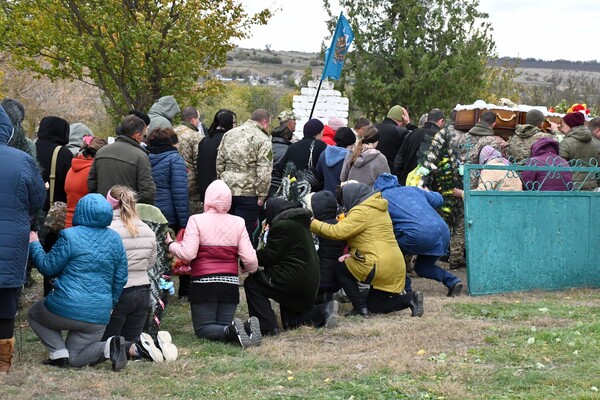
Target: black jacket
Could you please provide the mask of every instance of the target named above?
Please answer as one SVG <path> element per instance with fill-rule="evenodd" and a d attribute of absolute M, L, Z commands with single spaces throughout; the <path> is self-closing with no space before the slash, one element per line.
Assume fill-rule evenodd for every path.
<path fill-rule="evenodd" d="M 342 288 L 336 277 L 336 269 L 344 268 L 344 264 L 337 260 L 343 253 L 346 242 L 342 241 L 328 239 L 319 236 L 319 248 L 317 252 L 320 262 L 320 292 L 334 292 Z M 311 198 L 311 205 L 315 219 L 331 224 L 337 224 L 337 203 L 335 197 L 330 191 L 321 191 L 314 194 Z"/>
<path fill-rule="evenodd" d="M 427 151 L 434 136 L 440 129 L 437 125 L 431 122 L 426 122 L 422 128 L 418 128 L 414 130 L 408 135 L 405 138 L 394 162 L 392 173 L 396 175 L 400 184 L 405 186 L 407 176 L 411 171 L 415 169 L 419 161 L 419 156 Z"/>
<path fill-rule="evenodd" d="M 203 140 L 199 142 L 197 159 L 198 177 L 197 179 L 200 197 L 200 201 L 204 202 L 206 189 L 213 181 L 217 179 L 216 166 L 216 159 L 219 146 L 226 131 L 217 128 L 214 134 L 205 136 Z"/>
<path fill-rule="evenodd" d="M 35 144 L 38 163 L 42 171 L 42 177 L 45 182 L 50 182 L 51 165 L 53 153 L 56 147 L 62 146 L 58 153 L 56 168 L 56 173 L 54 195 L 53 201 L 59 201 L 66 202 L 66 194 L 64 188 L 67 173 L 70 168 L 73 155 L 70 150 L 63 146 L 69 143 L 69 133 L 70 129 L 67 121 L 61 118 L 52 116 L 42 118 L 37 134 L 38 139 Z M 43 211 L 48 211 L 50 206 L 49 200 L 50 190 L 43 206 Z"/>
<path fill-rule="evenodd" d="M 274 195 L 278 189 L 281 184 L 283 172 L 285 165 L 281 165 L 281 162 L 283 159 L 292 142 L 281 137 L 272 137 L 273 166 L 273 169 L 271 179 L 271 186 L 269 192 L 270 195 Z"/>
<path fill-rule="evenodd" d="M 383 154 L 384 154 L 388 162 L 388 165 L 391 172 L 394 162 L 394 160 L 399 150 L 406 135 L 409 133 L 413 126 L 409 124 L 408 129 L 397 125 L 395 121 L 389 118 L 385 118 L 381 123 L 374 124 L 378 130 L 380 137 L 378 144 L 376 148 L 378 150 Z"/>
<path fill-rule="evenodd" d="M 305 137 L 297 142 L 290 145 L 280 164 L 279 164 L 282 172 L 288 161 L 292 161 L 300 171 L 304 170 L 309 161 L 310 155 L 310 146 L 314 141 L 314 146 L 312 158 L 312 166 L 316 167 L 320 154 L 324 151 L 327 146 L 322 140 L 316 140 L 312 137 Z"/>

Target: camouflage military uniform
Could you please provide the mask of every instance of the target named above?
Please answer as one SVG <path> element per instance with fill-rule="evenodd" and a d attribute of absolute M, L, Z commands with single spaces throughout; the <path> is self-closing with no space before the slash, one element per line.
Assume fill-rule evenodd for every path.
<path fill-rule="evenodd" d="M 272 147 L 270 137 L 256 121 L 249 120 L 243 124 L 225 133 L 218 149 L 216 164 L 217 177 L 225 182 L 231 190 L 233 196 L 259 197 L 263 199 L 267 197 L 270 185 L 272 168 Z"/>
<path fill-rule="evenodd" d="M 458 165 L 454 150 L 451 145 L 451 137 L 444 128 L 435 134 L 429 147 L 427 152 L 421 155 L 419 162 L 428 172 L 423 178 L 423 184 L 426 187 L 443 195 L 444 201 L 444 205 L 437 210 L 451 229 L 456 224 L 455 217 L 453 210 L 460 201 L 452 193 L 454 188 L 460 185 L 460 179 L 458 171 Z"/>
<path fill-rule="evenodd" d="M 455 224 L 450 229 L 451 233 L 450 244 L 450 255 L 449 260 L 450 268 L 456 269 L 466 266 L 465 255 L 464 256 L 465 246 L 464 211 L 464 203 L 461 201 L 457 201 L 452 211 Z M 466 163 L 467 153 L 467 138 L 466 133 L 455 129 L 453 125 L 449 125 L 446 130 L 450 139 L 450 144 L 453 150 L 459 167 Z M 463 175 L 459 173 L 457 188 L 463 188 Z"/>
<path fill-rule="evenodd" d="M 535 126 L 526 124 L 524 125 L 517 125 L 514 135 L 510 137 L 508 142 L 510 149 L 511 162 L 519 162 L 531 157 L 531 146 L 539 139 L 543 137 L 555 137 L 551 134 L 545 132 Z"/>
<path fill-rule="evenodd" d="M 464 146 L 466 149 L 466 163 L 473 164 L 479 164 L 479 155 L 483 147 L 488 145 L 499 151 L 503 157 L 508 158 L 510 154 L 509 146 L 505 140 L 498 136 L 494 135 L 493 130 L 480 121 L 466 134 L 466 142 Z M 472 172 L 470 178 L 472 190 L 473 189 L 477 188 L 480 173 Z"/>
<path fill-rule="evenodd" d="M 197 157 L 199 144 L 204 137 L 204 135 L 187 122 L 182 122 L 182 124 L 175 127 L 174 130 L 178 137 L 178 142 L 176 146 L 180 154 L 183 158 L 186 164 L 188 172 L 189 213 L 189 215 L 197 214 L 202 212 L 202 204 L 200 199 L 200 195 L 198 183 L 198 178 Z"/>

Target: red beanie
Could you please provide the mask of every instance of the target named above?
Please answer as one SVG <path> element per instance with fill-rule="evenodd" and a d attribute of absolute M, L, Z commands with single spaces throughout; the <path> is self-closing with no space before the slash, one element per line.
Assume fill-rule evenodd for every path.
<path fill-rule="evenodd" d="M 585 117 L 583 113 L 579 112 L 574 112 L 566 114 L 563 118 L 564 122 L 571 128 L 579 126 L 584 125 L 585 121 Z"/>

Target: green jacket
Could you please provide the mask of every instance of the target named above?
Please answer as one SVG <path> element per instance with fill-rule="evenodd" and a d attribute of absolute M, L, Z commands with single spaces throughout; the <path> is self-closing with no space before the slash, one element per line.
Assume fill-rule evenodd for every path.
<path fill-rule="evenodd" d="M 600 160 L 600 151 L 595 141 L 592 141 L 592 135 L 588 128 L 584 126 L 578 126 L 573 128 L 568 132 L 566 137 L 559 143 L 559 155 L 564 158 L 572 164 L 571 160 L 581 160 L 583 167 L 597 165 L 598 160 Z M 592 173 L 584 172 L 574 172 L 572 179 L 573 183 L 579 183 L 573 188 L 583 190 L 592 190 L 598 187 L 597 183 Z"/>
<path fill-rule="evenodd" d="M 241 196 L 266 198 L 270 187 L 272 167 L 272 146 L 270 137 L 256 121 L 248 120 L 242 125 L 232 129 L 225 133 L 219 146 L 217 155 L 216 166 L 217 178 L 223 180 L 230 188 L 233 196 Z"/>
<path fill-rule="evenodd" d="M 269 231 L 266 246 L 257 251 L 257 258 L 260 266 L 264 267 L 264 273 L 272 289 L 280 293 L 286 293 L 285 306 L 297 312 L 304 312 L 313 305 L 317 294 L 320 282 L 320 264 L 309 227 L 312 214 L 309 209 L 299 208 L 292 208 L 282 212 L 274 218 Z"/>
<path fill-rule="evenodd" d="M 146 151 L 133 139 L 127 136 L 122 135 L 117 138 L 115 142 L 98 150 L 88 176 L 88 189 L 90 193 L 99 193 L 105 196 L 114 185 L 125 185 L 134 190 L 139 196 L 138 203 L 154 204 L 156 189 L 152 176 L 150 162 Z"/>
<path fill-rule="evenodd" d="M 348 241 L 351 257 L 345 260 L 346 267 L 359 282 L 366 282 L 374 269 L 374 275 L 370 284 L 376 289 L 397 294 L 404 290 L 406 270 L 404 258 L 394 235 L 392 222 L 388 212 L 388 204 L 379 191 L 350 209 L 347 216 L 336 224 L 330 224 L 316 220 L 312 220 L 311 227 L 312 232 L 328 239 Z"/>

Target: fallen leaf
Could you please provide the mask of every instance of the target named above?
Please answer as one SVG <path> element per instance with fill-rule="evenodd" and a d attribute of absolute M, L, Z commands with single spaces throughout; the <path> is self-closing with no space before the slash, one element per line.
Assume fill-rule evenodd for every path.
<path fill-rule="evenodd" d="M 416 353 L 420 356 L 422 356 L 426 354 L 426 351 L 422 349 L 421 349 Z"/>
<path fill-rule="evenodd" d="M 294 377 L 292 376 L 288 376 L 288 378 L 287 378 L 289 381 L 294 380 Z"/>
<path fill-rule="evenodd" d="M 535 339 L 534 337 L 530 337 L 529 339 L 528 337 L 527 343 L 529 344 L 533 344 L 535 343 Z"/>

